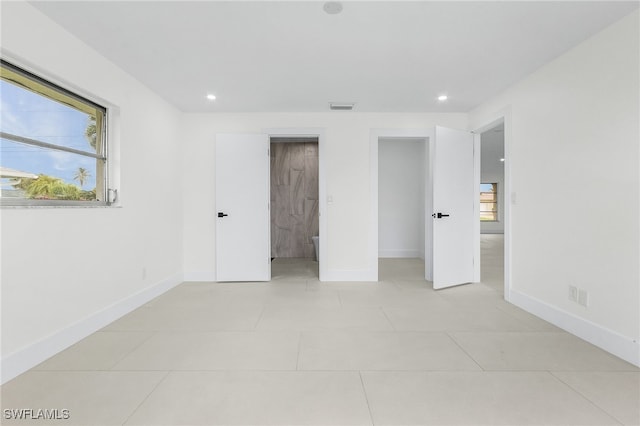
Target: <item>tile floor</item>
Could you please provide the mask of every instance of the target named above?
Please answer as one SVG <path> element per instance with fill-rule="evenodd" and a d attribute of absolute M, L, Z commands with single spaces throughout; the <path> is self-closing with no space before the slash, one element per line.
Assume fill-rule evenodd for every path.
<path fill-rule="evenodd" d="M 379 283 L 319 283 L 316 262 L 278 259 L 274 263 L 272 283 L 184 283 L 1 387 L 3 424 L 110 425 L 566 425 L 640 425 L 640 371 L 633 366 L 509 304 L 502 301 L 502 236 L 482 236 L 483 282 L 435 292 L 421 278 L 424 264 L 414 259 L 381 259 Z M 69 420 L 20 422 L 5 419 L 4 408 L 69 409 Z"/>

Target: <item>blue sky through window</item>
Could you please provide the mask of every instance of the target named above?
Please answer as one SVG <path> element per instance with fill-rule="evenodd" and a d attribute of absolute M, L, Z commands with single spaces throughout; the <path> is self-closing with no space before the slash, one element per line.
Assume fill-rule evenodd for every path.
<path fill-rule="evenodd" d="M 482 183 L 480 186 L 480 192 L 489 192 L 493 191 L 493 187 L 491 183 Z"/>
<path fill-rule="evenodd" d="M 90 152 L 95 152 L 84 135 L 89 119 L 88 114 L 3 80 L 0 83 L 0 131 L 45 142 Z M 68 183 L 79 186 L 79 182 L 73 179 L 80 166 L 87 169 L 91 175 L 83 184 L 83 189 L 90 190 L 96 186 L 96 159 L 71 153 L 30 146 L 3 139 L 0 139 L 0 166 L 34 174 L 43 174 L 59 178 Z"/>

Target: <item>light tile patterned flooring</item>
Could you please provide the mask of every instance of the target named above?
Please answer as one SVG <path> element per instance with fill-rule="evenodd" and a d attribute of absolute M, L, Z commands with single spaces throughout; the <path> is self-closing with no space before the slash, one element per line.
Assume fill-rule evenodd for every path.
<path fill-rule="evenodd" d="M 276 259 L 271 283 L 185 283 L 2 386 L 2 408 L 54 408 L 70 410 L 70 420 L 32 421 L 38 425 L 208 425 L 219 424 L 250 425 L 595 425 L 640 424 L 640 373 L 637 368 L 503 301 L 501 272 L 502 250 L 501 236 L 482 236 L 484 282 L 435 292 L 422 279 L 423 263 L 414 259 L 380 259 L 380 283 L 319 283 L 316 262 Z M 28 424 L 4 419 L 3 424 Z"/>

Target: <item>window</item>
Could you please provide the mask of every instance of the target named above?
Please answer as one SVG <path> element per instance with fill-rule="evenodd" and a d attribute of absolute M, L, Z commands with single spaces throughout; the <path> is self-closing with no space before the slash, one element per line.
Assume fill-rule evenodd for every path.
<path fill-rule="evenodd" d="M 107 184 L 106 109 L 84 98 L 4 61 L 0 61 L 0 96 L 1 100 L 0 121 L 0 201 L 2 205 L 107 205 Z"/>
<path fill-rule="evenodd" d="M 480 221 L 498 221 L 498 215 L 497 204 L 498 200 L 497 195 L 497 183 L 482 183 L 480 187 Z"/>

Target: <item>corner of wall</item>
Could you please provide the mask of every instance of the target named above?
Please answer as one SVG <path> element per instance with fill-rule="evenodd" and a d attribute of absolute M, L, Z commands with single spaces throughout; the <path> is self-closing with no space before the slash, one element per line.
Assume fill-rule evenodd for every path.
<path fill-rule="evenodd" d="M 10 354 L 2 358 L 0 384 L 7 382 L 74 344 L 134 310 L 181 283 L 183 279 L 182 274 L 176 273 L 102 310 L 91 315 L 28 346 Z"/>
<path fill-rule="evenodd" d="M 614 331 L 577 316 L 537 299 L 512 289 L 509 293 L 508 301 L 521 308 L 598 347 L 640 368 L 640 342 L 619 334 Z"/>

